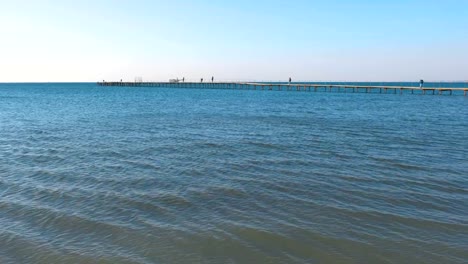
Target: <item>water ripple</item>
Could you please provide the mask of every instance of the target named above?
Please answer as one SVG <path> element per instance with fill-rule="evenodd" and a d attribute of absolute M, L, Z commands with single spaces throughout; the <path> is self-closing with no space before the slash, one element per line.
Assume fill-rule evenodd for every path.
<path fill-rule="evenodd" d="M 0 263 L 363 263 L 464 263 L 468 256 L 468 204 L 468 167 L 466 162 L 468 143 L 465 133 L 468 129 L 467 101 L 462 97 L 399 96 L 370 94 L 316 93 L 290 93 L 284 92 L 138 88 L 101 89 L 92 84 L 0 85 Z"/>

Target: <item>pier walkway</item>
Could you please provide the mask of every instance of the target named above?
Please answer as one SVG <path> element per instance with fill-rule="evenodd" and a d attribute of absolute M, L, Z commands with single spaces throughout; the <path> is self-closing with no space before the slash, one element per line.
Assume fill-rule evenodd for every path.
<path fill-rule="evenodd" d="M 450 95 L 463 93 L 465 97 L 468 93 L 468 88 L 447 88 L 425 87 L 421 88 L 417 87 L 391 86 L 361 86 L 341 84 L 326 84 L 276 83 L 233 82 L 208 82 L 204 83 L 198 82 L 98 82 L 98 86 L 107 86 L 111 87 L 115 86 L 126 87 L 151 87 L 174 88 L 218 89 L 230 89 L 253 90 L 302 91 L 325 92 L 376 93 L 389 93 L 398 94 L 408 93 L 415 94 L 426 94 L 439 95 L 446 94 Z"/>

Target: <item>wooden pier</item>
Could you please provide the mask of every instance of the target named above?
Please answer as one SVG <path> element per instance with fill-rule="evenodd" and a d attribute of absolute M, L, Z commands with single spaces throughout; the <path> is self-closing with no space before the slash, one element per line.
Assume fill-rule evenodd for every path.
<path fill-rule="evenodd" d="M 468 88 L 447 88 L 425 87 L 421 88 L 417 87 L 391 86 L 372 86 L 337 84 L 324 84 L 278 83 L 265 83 L 243 82 L 164 82 L 98 82 L 98 86 L 105 86 L 114 87 L 118 86 L 123 87 L 150 87 L 173 88 L 217 89 L 229 89 L 252 90 L 302 91 L 315 92 L 333 92 L 356 93 L 374 93 L 411 94 L 424 94 L 441 95 L 445 94 L 449 95 L 462 93 L 465 97 L 468 93 Z"/>

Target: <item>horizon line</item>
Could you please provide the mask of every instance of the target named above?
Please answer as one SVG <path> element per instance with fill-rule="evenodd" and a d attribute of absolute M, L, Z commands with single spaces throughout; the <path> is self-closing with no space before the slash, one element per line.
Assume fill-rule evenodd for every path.
<path fill-rule="evenodd" d="M 364 80 L 360 81 L 330 80 L 298 80 L 296 81 L 292 81 L 292 83 L 331 83 L 329 82 L 338 83 L 380 83 L 378 82 L 387 83 L 406 83 L 419 82 L 419 80 L 384 80 L 376 81 Z M 108 82 L 120 82 L 121 80 L 113 80 L 108 81 L 102 80 L 96 81 L 10 81 L 4 82 L 0 81 L 0 84 L 40 84 L 57 83 L 55 84 L 64 83 L 70 84 L 75 83 L 98 83 L 103 81 Z M 227 82 L 256 82 L 260 83 L 265 82 L 288 82 L 288 79 L 280 80 L 266 80 L 240 79 L 236 80 L 228 79 L 223 79 L 217 80 L 215 79 L 214 83 Z M 466 80 L 424 80 L 424 82 L 437 83 L 468 83 L 468 79 Z M 144 80 L 140 82 L 146 83 L 153 82 L 169 82 L 169 80 Z M 192 80 L 187 80 L 186 78 L 185 82 L 190 83 L 196 83 L 200 82 L 200 79 Z M 127 83 L 132 82 L 138 82 L 134 80 L 122 80 L 122 81 Z M 208 78 L 203 83 L 213 83 Z"/>

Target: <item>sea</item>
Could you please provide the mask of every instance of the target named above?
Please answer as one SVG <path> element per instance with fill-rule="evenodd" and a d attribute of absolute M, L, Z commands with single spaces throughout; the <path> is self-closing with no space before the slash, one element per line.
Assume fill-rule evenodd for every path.
<path fill-rule="evenodd" d="M 101 87 L 94 83 L 2 83 L 0 87 L 0 263 L 415 263 L 468 263 L 468 96 L 326 92 L 137 87 Z M 466 86 L 449 82 L 450 87 Z"/>

